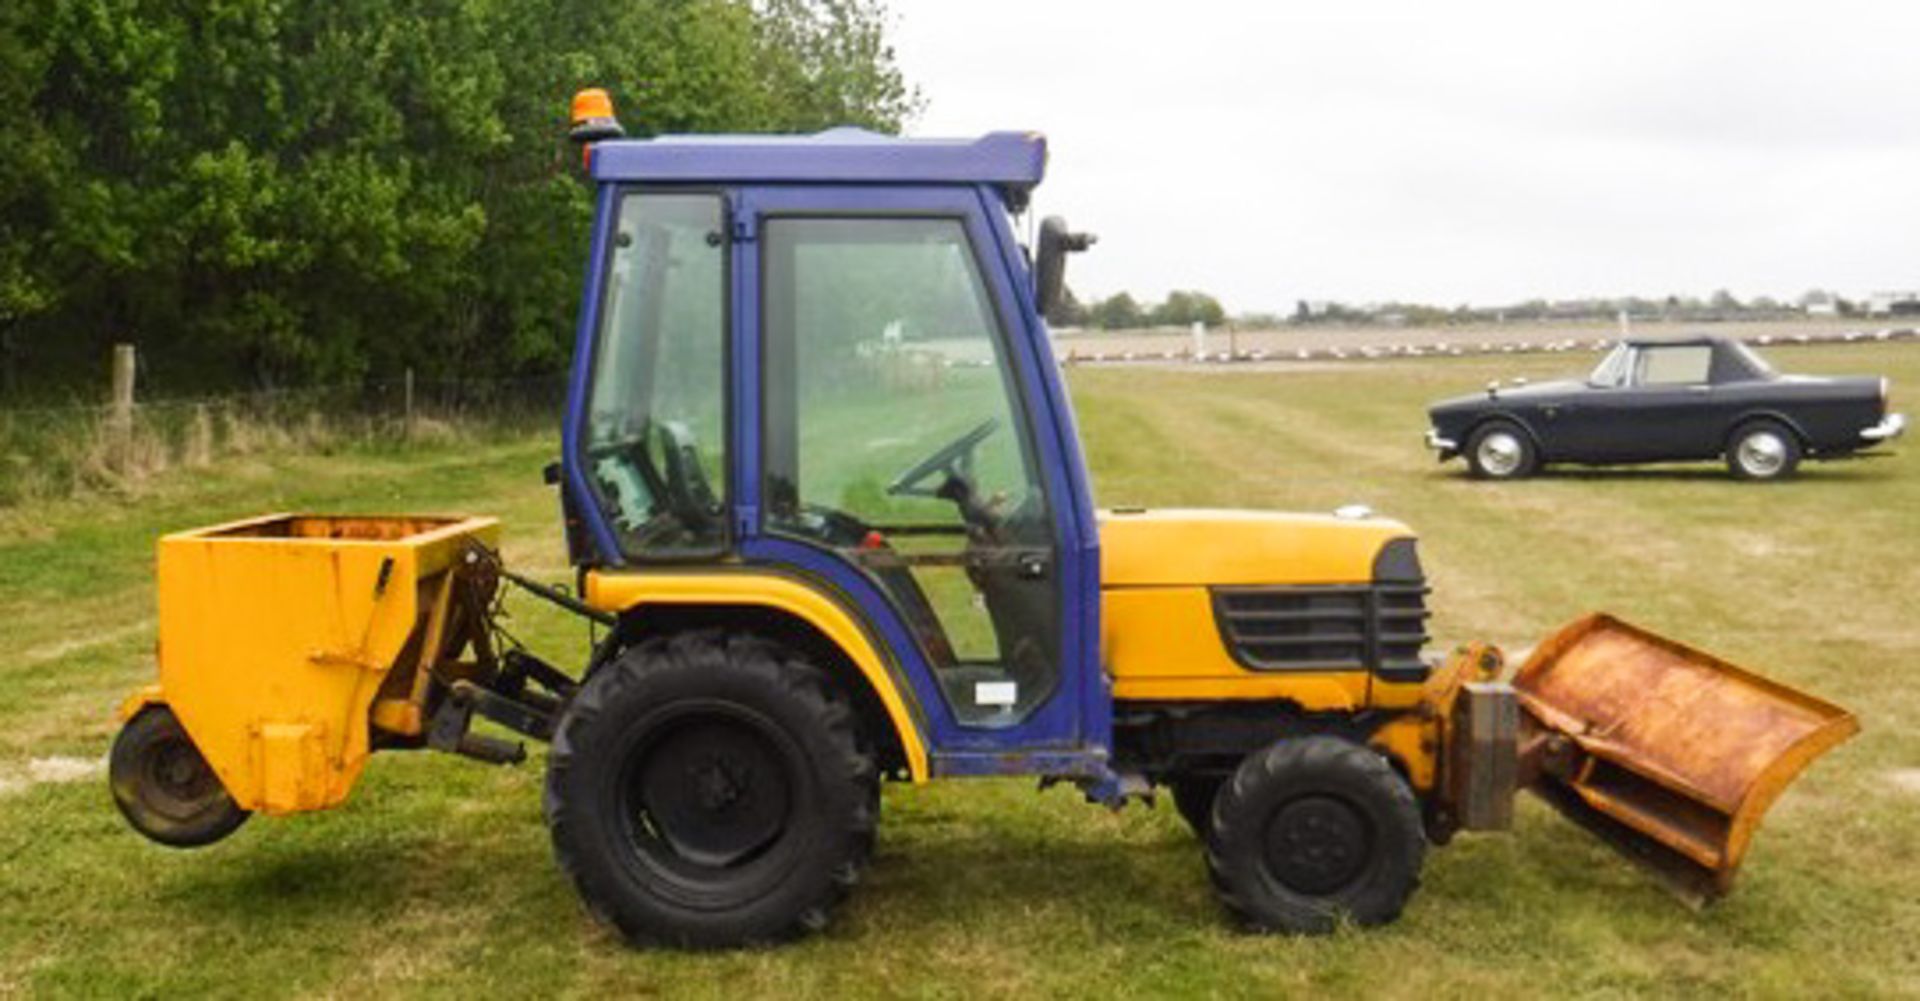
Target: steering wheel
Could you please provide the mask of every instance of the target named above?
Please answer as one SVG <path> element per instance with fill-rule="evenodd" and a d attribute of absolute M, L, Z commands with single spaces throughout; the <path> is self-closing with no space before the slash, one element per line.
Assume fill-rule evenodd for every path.
<path fill-rule="evenodd" d="M 963 482 L 971 493 L 972 455 L 975 448 L 999 427 L 999 417 L 990 417 L 896 477 L 885 492 L 893 496 L 916 496 L 943 499 L 953 499 L 949 482 L 955 480 Z M 934 473 L 946 473 L 946 480 L 929 490 L 923 485 Z"/>

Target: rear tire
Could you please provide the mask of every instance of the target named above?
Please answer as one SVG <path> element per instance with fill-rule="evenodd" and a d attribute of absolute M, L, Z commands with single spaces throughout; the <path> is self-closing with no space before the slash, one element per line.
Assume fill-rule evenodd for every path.
<path fill-rule="evenodd" d="M 1214 801 L 1227 778 L 1218 775 L 1180 774 L 1170 778 L 1168 784 L 1176 810 L 1198 837 L 1204 841 L 1209 834 Z"/>
<path fill-rule="evenodd" d="M 1250 930 L 1316 934 L 1331 932 L 1343 917 L 1363 926 L 1394 921 L 1417 886 L 1426 843 L 1419 808 L 1407 783 L 1380 754 L 1337 736 L 1312 736 L 1283 740 L 1247 758 L 1219 794 L 1214 806 L 1208 856 L 1210 871 L 1223 902 Z"/>
<path fill-rule="evenodd" d="M 1491 480 L 1509 480 L 1525 478 L 1537 471 L 1540 463 L 1537 449 L 1530 435 L 1518 425 L 1506 420 L 1493 420 L 1478 427 L 1468 439 L 1465 455 L 1470 474 L 1475 478 Z"/>
<path fill-rule="evenodd" d="M 557 860 L 592 913 L 632 943 L 716 949 L 782 940 L 825 927 L 831 909 L 855 883 L 872 848 L 877 812 L 877 773 L 870 756 L 860 750 L 853 711 L 821 673 L 784 648 L 751 636 L 702 631 L 646 640 L 599 668 L 574 696 L 556 732 L 546 781 L 545 808 Z"/>
<path fill-rule="evenodd" d="M 1772 420 L 1754 420 L 1742 425 L 1730 436 L 1726 451 L 1726 461 L 1730 471 L 1737 478 L 1756 481 L 1777 480 L 1792 476 L 1802 457 L 1802 450 L 1797 436 L 1783 424 Z"/>
<path fill-rule="evenodd" d="M 148 705 L 124 725 L 114 742 L 109 760 L 109 780 L 114 800 L 121 813 L 137 831 L 155 842 L 178 848 L 202 847 L 223 839 L 243 824 L 251 814 L 237 805 L 193 742 L 171 708 L 162 704 Z"/>

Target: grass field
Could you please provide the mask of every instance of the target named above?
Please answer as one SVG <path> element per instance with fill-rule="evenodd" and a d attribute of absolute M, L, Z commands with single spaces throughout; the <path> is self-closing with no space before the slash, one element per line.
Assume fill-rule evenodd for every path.
<path fill-rule="evenodd" d="M 471 510 L 505 517 L 509 561 L 555 580 L 565 575 L 553 499 L 537 474 L 554 445 L 532 439 L 232 460 L 151 481 L 137 497 L 0 509 L 0 625 L 8 639 L 0 703 L 0 996 L 654 995 L 675 997 L 888 996 L 1282 996 L 1290 994 L 1468 997 L 1557 994 L 1913 995 L 1920 992 L 1920 686 L 1920 442 L 1884 459 L 1808 467 L 1793 483 L 1735 484 L 1716 466 L 1556 474 L 1518 484 L 1482 485 L 1433 464 L 1418 443 L 1425 401 L 1510 375 L 1542 377 L 1586 359 L 1539 357 L 1379 363 L 1296 374 L 1077 370 L 1072 381 L 1101 503 L 1321 509 L 1362 501 L 1421 530 L 1441 645 L 1479 637 L 1521 648 L 1588 608 L 1609 610 L 1851 707 L 1866 731 L 1816 766 L 1776 807 L 1733 897 L 1701 914 L 1685 910 L 1578 830 L 1528 801 L 1513 836 L 1467 836 L 1429 855 L 1423 888 L 1396 926 L 1306 941 L 1234 933 L 1213 901 L 1198 848 L 1168 805 L 1109 813 L 1025 782 L 994 781 L 887 790 L 877 860 L 827 934 L 782 949 L 710 955 L 626 951 L 584 918 L 551 861 L 539 809 L 540 762 L 505 770 L 427 754 L 381 756 L 344 809 L 290 820 L 258 819 L 215 848 L 184 854 L 151 846 L 124 827 L 99 773 L 118 699 L 152 674 L 151 538 L 160 531 L 272 509 Z M 1774 351 L 1787 370 L 1887 373 L 1909 411 L 1920 405 L 1920 345 Z M 545 652 L 571 659 L 585 638 L 579 626 L 520 603 L 519 631 Z"/>

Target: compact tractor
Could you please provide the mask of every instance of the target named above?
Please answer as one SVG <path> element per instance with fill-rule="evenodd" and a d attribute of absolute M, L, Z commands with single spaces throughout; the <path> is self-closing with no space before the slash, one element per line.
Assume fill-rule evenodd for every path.
<path fill-rule="evenodd" d="M 1327 515 L 1095 507 L 1071 407 L 1042 317 L 1060 293 L 1065 256 L 1091 240 L 1048 218 L 1029 249 L 1015 235 L 1047 160 L 1041 135 L 1003 132 L 963 141 L 904 139 L 842 129 L 816 135 L 625 138 L 603 91 L 582 92 L 573 110 L 597 201 L 556 483 L 577 589 L 549 587 L 502 566 L 492 518 L 277 514 L 163 537 L 158 545 L 159 681 L 127 700 L 109 771 L 116 802 L 138 831 L 170 846 L 204 845 L 232 833 L 250 813 L 289 814 L 341 804 L 373 752 L 426 747 L 496 763 L 525 757 L 513 733 L 549 743 L 543 805 L 558 863 L 593 913 L 631 940 L 707 948 L 780 939 L 821 926 L 873 852 L 882 782 L 1011 775 L 1073 785 L 1109 807 L 1164 791 L 1199 837 L 1225 907 L 1249 928 L 1311 933 L 1394 920 L 1416 886 L 1428 844 L 1510 823 L 1515 792 L 1530 789 L 1697 900 L 1727 891 L 1764 811 L 1803 766 L 1856 730 L 1845 711 L 1604 615 L 1575 621 L 1511 668 L 1484 644 L 1429 657 L 1425 571 L 1408 527 L 1357 509 Z M 520 648 L 495 623 L 509 585 L 596 620 L 598 638 L 566 672 Z"/>

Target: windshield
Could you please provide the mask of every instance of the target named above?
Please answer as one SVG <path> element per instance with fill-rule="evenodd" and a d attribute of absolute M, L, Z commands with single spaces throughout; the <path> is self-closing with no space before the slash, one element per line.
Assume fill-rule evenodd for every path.
<path fill-rule="evenodd" d="M 1777 371 L 1759 354 L 1744 343 L 1737 341 L 1728 341 L 1727 346 L 1733 354 L 1742 360 L 1754 378 L 1769 379 L 1777 377 Z"/>
<path fill-rule="evenodd" d="M 1612 349 L 1592 371 L 1588 378 L 1590 385 L 1601 387 L 1614 387 L 1622 384 L 1627 372 L 1627 360 L 1631 350 L 1625 343 L 1615 345 Z"/>

